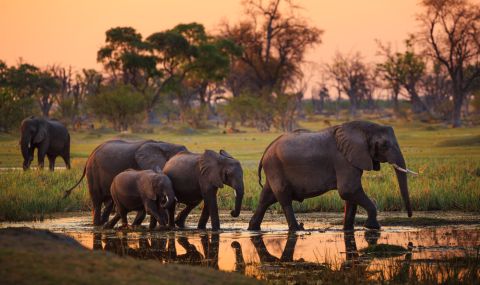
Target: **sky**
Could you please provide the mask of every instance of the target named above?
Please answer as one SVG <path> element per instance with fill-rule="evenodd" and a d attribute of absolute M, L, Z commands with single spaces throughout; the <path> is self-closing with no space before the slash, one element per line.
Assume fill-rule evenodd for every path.
<path fill-rule="evenodd" d="M 100 71 L 101 67 L 96 61 L 96 52 L 105 42 L 105 31 L 112 27 L 121 26 L 132 26 L 145 37 L 152 33 L 171 28 L 179 23 L 197 22 L 204 24 L 208 31 L 215 32 L 221 22 L 235 23 L 241 19 L 243 10 L 240 0 L 84 0 L 80 1 L 56 0 L 0 0 L 0 59 L 6 61 L 8 65 L 16 64 L 21 57 L 23 61 L 42 67 L 54 64 L 72 67 L 77 70 L 84 68 L 94 68 Z M 308 52 L 307 60 L 316 63 L 329 62 L 337 51 L 348 53 L 360 52 L 367 61 L 375 61 L 377 49 L 376 39 L 391 43 L 394 47 L 403 48 L 403 40 L 418 29 L 415 17 L 422 10 L 418 0 L 297 0 L 298 4 L 303 7 L 301 14 L 313 25 L 323 30 L 322 43 Z"/>

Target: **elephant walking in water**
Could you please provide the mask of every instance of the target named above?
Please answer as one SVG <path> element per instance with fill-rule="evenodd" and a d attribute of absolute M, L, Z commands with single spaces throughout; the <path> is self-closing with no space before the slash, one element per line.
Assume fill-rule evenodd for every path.
<path fill-rule="evenodd" d="M 158 141 L 147 140 L 132 142 L 121 140 L 112 140 L 99 145 L 90 155 L 85 166 L 82 176 L 75 185 L 65 192 L 64 197 L 67 197 L 75 187 L 79 185 L 83 178 L 87 176 L 88 187 L 93 206 L 93 224 L 97 227 L 106 223 L 113 208 L 113 201 L 110 192 L 110 187 L 115 176 L 121 172 L 130 168 L 136 170 L 163 169 L 167 161 L 179 152 L 187 150 L 185 146 Z M 101 212 L 102 204 L 105 206 L 103 214 Z"/>
<path fill-rule="evenodd" d="M 287 220 L 289 229 L 293 231 L 303 229 L 303 225 L 298 223 L 293 212 L 292 204 L 293 200 L 301 202 L 305 199 L 323 194 L 330 190 L 337 189 L 345 204 L 344 230 L 353 230 L 354 220 L 358 204 L 367 211 L 368 217 L 365 226 L 372 229 L 379 229 L 376 206 L 365 193 L 361 183 L 361 178 L 364 170 L 380 170 L 380 163 L 387 162 L 394 166 L 400 189 L 409 217 L 412 215 L 406 176 L 407 172 L 405 161 L 392 128 L 365 121 L 354 121 L 331 127 L 319 132 L 307 132 L 301 131 L 285 134 L 279 137 L 270 144 L 265 151 L 260 161 L 258 171 L 260 185 L 264 188 L 260 195 L 259 204 L 249 223 L 249 230 L 259 230 L 265 213 L 268 207 L 278 201 L 282 207 Z M 263 167 L 267 181 L 263 187 L 261 183 L 261 171 Z"/>

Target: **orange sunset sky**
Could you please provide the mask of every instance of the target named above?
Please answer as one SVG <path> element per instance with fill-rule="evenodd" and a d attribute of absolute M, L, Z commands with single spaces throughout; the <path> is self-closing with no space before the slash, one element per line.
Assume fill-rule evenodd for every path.
<path fill-rule="evenodd" d="M 58 0 L 0 0 L 0 58 L 10 65 L 15 64 L 20 57 L 25 61 L 42 67 L 50 64 L 71 65 L 76 69 L 87 68 L 102 69 L 96 62 L 96 52 L 103 45 L 105 30 L 117 26 L 132 26 L 145 37 L 155 32 L 170 28 L 177 24 L 195 21 L 204 24 L 209 31 L 214 32 L 221 21 L 235 22 L 241 18 L 243 11 L 240 0 L 204 0 L 200 1 L 188 0 L 92 0 L 75 1 Z M 374 39 L 379 39 L 383 42 L 391 42 L 395 47 L 403 48 L 403 40 L 411 33 L 417 31 L 416 15 L 422 10 L 418 0 L 339 0 L 335 1 L 319 0 L 301 0 L 296 2 L 303 7 L 302 14 L 314 25 L 324 30 L 323 43 L 309 52 L 307 60 L 320 63 L 330 61 L 335 51 L 348 52 L 360 51 L 368 61 L 374 61 L 377 47 Z"/>

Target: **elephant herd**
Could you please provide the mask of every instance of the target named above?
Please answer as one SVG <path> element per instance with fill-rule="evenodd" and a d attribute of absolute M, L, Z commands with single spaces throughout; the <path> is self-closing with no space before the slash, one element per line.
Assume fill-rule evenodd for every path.
<path fill-rule="evenodd" d="M 65 192 L 65 198 L 86 177 L 93 208 L 93 225 L 111 228 L 121 219 L 123 227 L 128 227 L 127 214 L 131 211 L 138 212 L 132 225 L 140 225 L 148 212 L 151 217 L 150 228 L 155 228 L 157 223 L 163 228 L 185 227 L 187 215 L 203 201 L 204 205 L 198 223 L 198 229 L 205 229 L 210 218 L 212 231 L 220 229 L 217 199 L 217 191 L 225 185 L 232 187 L 235 193 L 235 206 L 231 213 L 232 217 L 239 217 L 244 191 L 243 171 L 240 162 L 224 150 L 217 152 L 208 149 L 201 153 L 191 153 L 185 146 L 161 141 L 147 140 L 140 141 L 110 140 L 96 147 L 88 157 L 82 176 L 76 184 Z M 299 201 L 326 193 L 337 188 L 340 197 L 345 201 L 344 230 L 352 230 L 358 205 L 365 209 L 368 216 L 365 227 L 372 229 L 379 229 L 376 206 L 364 191 L 361 182 L 363 171 L 380 170 L 380 163 L 387 162 L 394 167 L 402 197 L 409 217 L 412 213 L 407 182 L 407 173 L 415 173 L 406 168 L 406 164 L 392 127 L 365 121 L 352 121 L 316 132 L 301 130 L 283 134 L 270 143 L 261 157 L 258 168 L 259 183 L 262 188 L 258 205 L 249 223 L 248 230 L 259 230 L 267 208 L 277 202 L 281 205 L 290 231 L 303 230 L 303 224 L 296 221 L 291 201 Z M 66 128 L 57 121 L 31 117 L 22 121 L 20 147 L 24 158 L 23 169 L 28 169 L 33 159 L 35 147 L 38 151 L 39 168 L 43 167 L 44 155 L 48 156 L 50 169 L 54 170 L 55 158 L 60 155 L 65 161 L 66 165 L 70 169 L 70 137 Z M 186 206 L 174 217 L 177 202 Z M 267 180 L 262 186 L 262 169 Z M 113 208 L 117 214 L 109 220 Z"/>

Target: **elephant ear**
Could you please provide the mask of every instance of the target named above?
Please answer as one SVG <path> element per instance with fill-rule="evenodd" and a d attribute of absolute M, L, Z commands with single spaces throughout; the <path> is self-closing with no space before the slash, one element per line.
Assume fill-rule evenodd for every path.
<path fill-rule="evenodd" d="M 164 166 L 167 160 L 167 156 L 165 153 L 164 145 L 158 143 L 152 142 L 143 144 L 136 152 L 135 155 L 135 159 L 140 169 L 146 170 L 151 169 L 159 169 L 157 168 L 163 169 Z"/>
<path fill-rule="evenodd" d="M 221 149 L 219 153 L 223 156 L 231 159 L 234 159 L 233 156 L 232 156 L 227 152 L 225 150 Z"/>
<path fill-rule="evenodd" d="M 39 143 L 46 139 L 47 135 L 47 128 L 46 123 L 40 123 L 38 129 L 38 130 L 33 139 L 34 144 L 35 143 Z"/>
<path fill-rule="evenodd" d="M 335 128 L 335 137 L 337 149 L 339 150 L 352 165 L 363 170 L 372 170 L 373 166 L 372 159 L 369 151 L 367 139 L 364 131 L 357 127 L 351 126 L 348 124 L 344 124 Z"/>
<path fill-rule="evenodd" d="M 220 155 L 215 152 L 211 150 L 205 150 L 204 154 L 200 158 L 199 164 L 201 176 L 211 185 L 217 188 L 223 188 L 223 182 L 221 174 Z"/>

